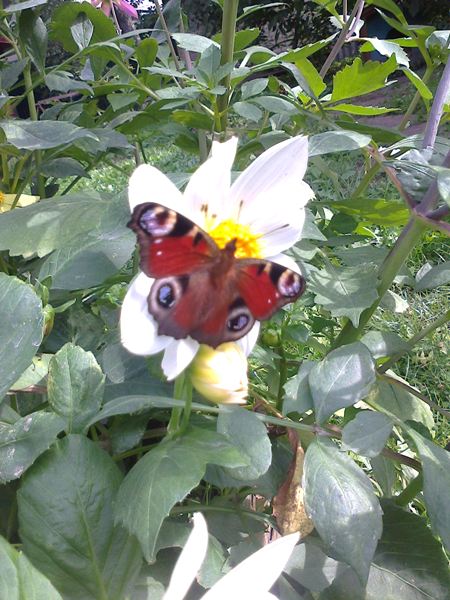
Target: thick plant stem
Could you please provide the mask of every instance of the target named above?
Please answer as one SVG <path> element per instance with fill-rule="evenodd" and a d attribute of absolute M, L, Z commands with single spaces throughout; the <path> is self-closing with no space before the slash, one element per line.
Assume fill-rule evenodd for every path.
<path fill-rule="evenodd" d="M 223 7 L 222 29 L 221 52 L 221 65 L 231 63 L 233 59 L 235 34 L 236 28 L 236 22 L 239 0 L 225 0 Z M 227 74 L 220 82 L 226 89 L 225 93 L 218 97 L 217 102 L 219 113 L 219 117 L 218 124 L 220 128 L 220 132 L 225 133 L 226 131 L 228 119 L 228 106 L 230 95 L 230 88 L 231 74 Z"/>
<path fill-rule="evenodd" d="M 387 256 L 380 270 L 380 282 L 377 289 L 378 297 L 374 303 L 361 314 L 359 324 L 356 329 L 349 320 L 333 344 L 332 349 L 354 342 L 362 335 L 364 328 L 378 306 L 382 298 L 389 288 L 401 267 L 412 249 L 420 239 L 424 230 L 426 229 L 426 225 L 421 221 L 411 218 Z"/>
<path fill-rule="evenodd" d="M 440 121 L 443 111 L 444 105 L 450 89 L 450 60 L 448 60 L 438 86 L 427 123 L 423 141 L 423 149 L 433 148 L 437 134 Z"/>

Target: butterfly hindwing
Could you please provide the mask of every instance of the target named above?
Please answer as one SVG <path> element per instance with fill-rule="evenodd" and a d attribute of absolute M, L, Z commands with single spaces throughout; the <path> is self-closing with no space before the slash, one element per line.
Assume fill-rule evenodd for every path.
<path fill-rule="evenodd" d="M 128 225 L 137 235 L 140 252 L 140 267 L 146 275 L 156 278 L 186 274 L 208 265 L 213 257 L 217 255 L 219 251 L 213 240 L 189 219 L 175 211 L 155 203 L 144 203 L 135 207 Z"/>
<path fill-rule="evenodd" d="M 302 276 L 288 268 L 276 263 L 260 259 L 242 259 L 236 261 L 237 274 L 237 290 L 254 318 L 258 320 L 264 320 L 269 318 L 281 307 L 298 299 L 305 290 L 305 281 Z"/>

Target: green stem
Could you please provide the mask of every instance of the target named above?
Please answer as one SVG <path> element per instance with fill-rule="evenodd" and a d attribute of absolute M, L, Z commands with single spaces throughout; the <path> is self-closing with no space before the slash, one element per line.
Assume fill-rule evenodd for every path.
<path fill-rule="evenodd" d="M 10 178 L 8 162 L 8 158 L 6 153 L 2 153 L 2 158 L 1 156 L 2 164 L 2 172 L 3 170 L 2 178 L 2 182 L 8 192 L 11 191 L 10 188 L 9 182 Z"/>
<path fill-rule="evenodd" d="M 186 379 L 184 387 L 185 405 L 180 425 L 179 433 L 184 432 L 187 428 L 189 424 L 192 407 L 192 398 L 193 392 L 192 385 L 189 379 Z"/>
<path fill-rule="evenodd" d="M 379 368 L 379 373 L 384 373 L 390 368 L 405 354 L 412 350 L 419 341 L 426 337 L 436 329 L 442 326 L 450 320 L 450 310 L 439 317 L 412 337 L 410 339 L 407 343 L 408 347 L 401 351 L 395 354 Z"/>
<path fill-rule="evenodd" d="M 236 28 L 236 22 L 239 0 L 225 0 L 223 7 L 222 29 L 221 50 L 221 66 L 233 62 L 235 34 Z M 225 133 L 227 128 L 228 116 L 228 107 L 230 96 L 230 88 L 231 74 L 227 74 L 219 83 L 226 88 L 226 92 L 217 98 L 217 104 L 219 112 L 219 120 L 220 132 Z"/>
<path fill-rule="evenodd" d="M 180 421 L 183 411 L 183 407 L 174 407 L 172 410 L 169 422 L 167 428 L 167 433 L 168 437 L 172 437 L 178 433 L 180 429 Z M 184 396 L 185 380 L 185 375 L 183 371 L 175 380 L 174 391 L 174 399 L 178 400 L 182 400 Z"/>
<path fill-rule="evenodd" d="M 422 490 L 423 486 L 423 478 L 420 472 L 415 478 L 411 480 L 407 486 L 394 500 L 396 505 L 403 507 L 407 506 L 418 494 Z"/>
<path fill-rule="evenodd" d="M 409 105 L 398 128 L 401 132 L 404 128 L 405 129 L 421 98 L 420 92 L 417 90 Z M 434 65 L 430 65 L 426 67 L 426 69 L 422 81 L 426 84 L 429 80 L 435 69 Z"/>
<path fill-rule="evenodd" d="M 276 405 L 277 410 L 281 412 L 284 396 L 284 386 L 287 380 L 287 365 L 286 354 L 282 345 L 277 348 L 277 352 L 279 356 L 279 378 L 278 391 Z"/>
<path fill-rule="evenodd" d="M 377 308 L 384 295 L 388 290 L 402 265 L 405 261 L 412 249 L 420 239 L 424 230 L 426 229 L 426 225 L 417 219 L 411 218 L 394 245 L 379 270 L 380 278 L 380 282 L 377 289 L 378 297 L 374 303 L 361 314 L 358 327 L 355 328 L 349 320 L 333 344 L 332 349 L 356 341 L 362 333 L 367 323 Z"/>
<path fill-rule="evenodd" d="M 167 42 L 177 71 L 180 71 L 180 66 L 176 52 L 171 39 L 171 34 L 169 30 L 162 10 L 159 2 L 155 2 L 155 7 L 164 32 L 166 37 Z"/>
<path fill-rule="evenodd" d="M 27 101 L 29 109 L 30 117 L 32 121 L 37 121 L 38 119 L 32 79 L 31 74 L 31 67 L 29 61 L 24 68 L 23 72 Z M 42 151 L 40 150 L 36 150 L 35 155 L 38 189 L 38 194 L 41 198 L 45 198 L 45 180 L 41 173 Z"/>

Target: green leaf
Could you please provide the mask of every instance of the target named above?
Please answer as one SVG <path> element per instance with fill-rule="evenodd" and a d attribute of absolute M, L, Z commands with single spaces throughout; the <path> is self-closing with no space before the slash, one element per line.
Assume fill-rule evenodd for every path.
<path fill-rule="evenodd" d="M 78 90 L 83 89 L 93 93 L 92 88 L 86 82 L 82 81 L 75 80 L 68 72 L 62 71 L 55 71 L 57 72 L 52 72 L 45 75 L 45 83 L 50 90 L 54 90 L 59 91 L 66 93 L 73 90 Z"/>
<path fill-rule="evenodd" d="M 302 543 L 295 546 L 289 559 L 283 571 L 293 579 L 312 592 L 319 592 L 326 588 L 331 584 L 342 567 L 341 563 L 326 555 L 317 544 L 317 541 L 308 537 Z"/>
<path fill-rule="evenodd" d="M 94 29 L 93 25 L 85 13 L 79 13 L 70 27 L 71 34 L 77 46 L 80 51 L 89 46 L 91 40 L 93 35 Z"/>
<path fill-rule="evenodd" d="M 208 38 L 197 34 L 185 33 L 173 33 L 172 37 L 177 43 L 181 47 L 189 51 L 201 53 L 203 52 L 212 45 L 214 45 L 219 48 L 219 44 Z"/>
<path fill-rule="evenodd" d="M 369 331 L 361 338 L 361 342 L 367 346 L 374 358 L 388 357 L 399 352 L 408 350 L 409 346 L 407 342 L 393 332 L 387 331 Z"/>
<path fill-rule="evenodd" d="M 402 383 L 409 385 L 407 381 L 396 375 L 390 371 L 386 372 L 387 377 L 378 378 L 377 382 L 376 395 L 374 399 L 377 405 L 393 414 L 403 422 L 414 421 L 421 423 L 430 430 L 434 429 L 434 423 L 433 414 L 430 407 L 403 387 Z"/>
<path fill-rule="evenodd" d="M 133 583 L 142 561 L 137 542 L 122 529 L 113 526 L 113 505 L 122 476 L 111 457 L 94 443 L 80 435 L 70 435 L 41 457 L 23 479 L 18 495 L 19 524 L 25 552 L 39 569 L 50 578 L 65 599 L 106 598 L 113 600 L 121 600 L 126 597 L 129 586 Z"/>
<path fill-rule="evenodd" d="M 42 310 L 42 304 L 32 287 L 22 282 L 15 277 L 0 272 L 0 401 L 9 388 L 30 364 L 39 347 L 43 337 L 44 316 Z"/>
<path fill-rule="evenodd" d="M 450 261 L 447 261 L 431 267 L 430 263 L 426 263 L 427 267 L 425 270 L 423 266 L 416 275 L 416 282 L 415 289 L 419 291 L 426 289 L 433 289 L 439 286 L 450 283 Z"/>
<path fill-rule="evenodd" d="M 63 248 L 80 243 L 79 236 L 84 236 L 84 244 L 90 245 L 92 239 L 101 238 L 106 232 L 113 231 L 119 227 L 123 227 L 129 218 L 129 209 L 123 196 L 117 195 L 113 198 L 106 194 L 101 194 L 85 191 L 78 194 L 70 194 L 63 197 L 55 197 L 24 208 L 19 211 L 13 211 L 0 215 L 0 249 L 9 251 L 12 256 L 22 255 L 28 257 L 36 254 L 41 257 L 56 249 Z M 28 235 L 22 234 L 25 229 Z"/>
<path fill-rule="evenodd" d="M 393 462 L 393 461 L 387 458 L 382 455 L 378 455 L 370 460 L 373 476 L 380 487 L 384 496 L 388 498 L 394 496 L 394 489 L 397 479 L 397 471 Z"/>
<path fill-rule="evenodd" d="M 340 200 L 330 203 L 331 208 L 340 210 L 346 214 L 356 216 L 362 221 L 377 225 L 397 226 L 401 226 L 406 224 L 409 218 L 409 212 L 404 204 L 394 199 L 360 197 L 358 198 L 349 198 L 345 200 Z"/>
<path fill-rule="evenodd" d="M 48 377 L 48 400 L 50 405 L 56 413 L 65 418 L 67 432 L 79 433 L 86 429 L 93 416 L 97 414 L 100 409 L 103 397 L 105 377 L 92 353 L 85 351 L 80 347 L 67 342 L 55 355 L 50 362 Z"/>
<path fill-rule="evenodd" d="M 424 100 L 433 100 L 433 94 L 426 84 L 422 80 L 415 72 L 408 68 L 404 68 L 403 71 L 407 77 L 414 86 L 418 91 Z"/>
<path fill-rule="evenodd" d="M 423 477 L 424 481 L 423 490 L 427 513 L 430 520 L 433 531 L 442 539 L 443 544 L 448 551 L 450 551 L 450 454 L 447 450 L 428 440 L 423 437 L 412 428 L 408 428 L 408 432 L 413 441 L 416 446 L 423 465 Z"/>
<path fill-rule="evenodd" d="M 281 97 L 269 96 L 259 96 L 254 99 L 254 102 L 266 110 L 273 113 L 288 115 L 293 115 L 298 113 L 298 109 L 290 102 Z"/>
<path fill-rule="evenodd" d="M 300 57 L 295 60 L 295 65 L 309 85 L 310 90 L 318 97 L 321 95 L 326 88 L 326 85 L 319 73 L 312 63 L 305 57 Z"/>
<path fill-rule="evenodd" d="M 340 131 L 329 131 L 313 135 L 309 139 L 309 157 L 338 152 L 350 151 L 365 147 L 370 143 L 371 139 L 369 136 L 364 135 L 351 131 Z"/>
<path fill-rule="evenodd" d="M 217 431 L 228 439 L 231 444 L 239 449 L 240 453 L 247 458 L 248 466 L 224 469 L 234 478 L 244 481 L 256 479 L 266 473 L 270 466 L 272 458 L 271 446 L 266 427 L 255 414 L 239 407 L 224 407 L 228 409 L 219 414 L 217 422 Z"/>
<path fill-rule="evenodd" d="M 310 273 L 309 284 L 309 290 L 316 295 L 315 302 L 328 310 L 335 316 L 347 316 L 353 324 L 357 328 L 361 313 L 372 304 L 378 297 L 377 286 L 377 270 L 374 265 L 368 264 L 357 267 L 336 267 L 329 262 L 325 269 L 315 270 Z"/>
<path fill-rule="evenodd" d="M 28 59 L 24 59 L 15 61 L 9 64 L 0 64 L 0 89 L 5 90 L 9 90 L 18 80 L 22 73 L 24 68 L 28 62 Z"/>
<path fill-rule="evenodd" d="M 347 407 L 366 397 L 375 381 L 375 367 L 373 359 L 366 346 L 360 342 L 356 342 L 341 347 L 329 353 L 321 362 L 314 365 L 309 374 L 309 384 L 315 407 L 317 421 L 321 423 L 333 414 L 336 410 Z"/>
<path fill-rule="evenodd" d="M 42 73 L 45 71 L 45 61 L 47 52 L 48 36 L 46 27 L 42 19 L 33 10 L 23 10 L 19 17 L 19 37 L 25 47 L 25 49 L 38 70 Z"/>
<path fill-rule="evenodd" d="M 2 537 L 0 535 L 0 597 L 9 600 L 62 600 L 61 596 L 53 586 L 51 582 L 34 567 L 23 553 L 19 552 Z"/>
<path fill-rule="evenodd" d="M 138 445 L 146 429 L 149 419 L 149 414 L 142 414 L 138 415 L 120 415 L 115 418 L 112 425 L 108 430 L 111 443 L 111 447 L 113 454 L 118 454 L 126 451 Z"/>
<path fill-rule="evenodd" d="M 0 126 L 3 130 L 8 142 L 17 148 L 21 149 L 32 150 L 54 148 L 63 145 L 70 144 L 76 140 L 87 137 L 91 138 L 98 141 L 97 135 L 91 132 L 66 121 L 55 121 L 45 120 L 43 121 L 11 120 L 9 121 L 0 121 Z"/>
<path fill-rule="evenodd" d="M 139 63 L 140 68 L 148 67 L 152 66 L 156 57 L 158 50 L 158 43 L 156 39 L 152 38 L 144 38 L 139 44 L 135 51 L 135 55 Z"/>
<path fill-rule="evenodd" d="M 384 56 L 390 57 L 390 56 L 394 55 L 397 61 L 398 65 L 403 65 L 409 68 L 409 61 L 408 56 L 398 43 L 386 40 L 381 40 L 375 37 L 376 38 L 363 38 L 367 41 L 360 48 L 360 52 L 370 52 L 375 50 Z"/>
<path fill-rule="evenodd" d="M 172 117 L 175 122 L 189 127 L 207 130 L 211 130 L 213 124 L 212 119 L 209 115 L 199 113 L 195 111 L 183 110 L 176 110 L 172 112 Z"/>
<path fill-rule="evenodd" d="M 306 508 L 320 536 L 336 557 L 352 566 L 362 583 L 366 582 L 369 572 L 370 566 L 377 544 L 382 532 L 382 512 L 369 479 L 361 469 L 345 454 L 339 451 L 335 444 L 328 439 L 316 438 L 308 447 L 305 457 L 304 470 L 304 484 Z"/>
<path fill-rule="evenodd" d="M 268 78 L 259 78 L 257 79 L 251 80 L 242 84 L 241 89 L 241 97 L 243 101 L 254 96 L 258 95 L 264 91 L 267 87 L 268 83 Z"/>
<path fill-rule="evenodd" d="M 258 122 L 262 119 L 263 115 L 263 111 L 254 104 L 250 102 L 235 102 L 232 106 L 233 110 L 239 115 L 244 118 L 254 122 Z"/>
<path fill-rule="evenodd" d="M 157 540 L 163 521 L 175 504 L 183 499 L 199 483 L 205 472 L 207 462 L 228 467 L 246 466 L 246 460 L 236 448 L 229 443 L 227 439 L 219 434 L 205 430 L 191 428 L 188 432 L 177 438 L 161 443 L 142 457 L 126 476 L 118 494 L 116 506 L 116 521 L 121 522 L 140 542 L 146 558 L 149 562 L 154 559 Z"/>
<path fill-rule="evenodd" d="M 33 463 L 56 439 L 58 434 L 64 429 L 64 421 L 57 415 L 42 411 L 38 411 L 21 418 L 11 425 L 0 421 L 0 484 L 19 478 Z"/>
<path fill-rule="evenodd" d="M 80 49 L 72 36 L 68 34 L 72 26 L 76 23 L 78 18 L 88 19 L 93 27 L 93 32 L 90 41 L 91 45 L 95 43 L 106 41 L 116 37 L 117 33 L 114 26 L 112 19 L 108 18 L 103 12 L 97 9 L 88 2 L 76 3 L 78 2 L 65 2 L 54 10 L 52 21 L 51 37 L 61 43 L 66 51 L 74 54 Z"/>
<path fill-rule="evenodd" d="M 301 414 L 314 408 L 314 404 L 309 385 L 309 375 L 315 364 L 314 361 L 305 360 L 301 365 L 296 376 L 288 380 L 284 387 L 285 395 L 283 406 L 283 414 L 286 415 L 292 412 L 297 412 Z"/>
<path fill-rule="evenodd" d="M 28 387 L 38 385 L 43 385 L 48 372 L 48 365 L 50 360 L 53 355 L 49 354 L 42 354 L 42 355 L 33 357 L 32 362 L 28 368 L 22 373 L 18 380 L 11 385 L 11 390 L 22 390 Z"/>
<path fill-rule="evenodd" d="M 141 394 L 143 395 L 117 396 L 106 403 L 90 424 L 109 417 L 117 415 L 135 413 L 155 407 L 160 408 L 172 408 L 175 406 L 180 407 L 184 407 L 184 402 L 169 397 L 165 397 L 157 395 L 153 396 Z M 127 383 L 125 391 L 129 390 Z"/>
<path fill-rule="evenodd" d="M 450 207 L 450 169 L 443 169 L 438 171 L 437 184 L 439 193 L 443 201 L 447 203 Z"/>
<path fill-rule="evenodd" d="M 83 177 L 89 177 L 83 166 L 75 159 L 68 157 L 62 157 L 49 160 L 42 164 L 41 168 L 41 172 L 48 177 L 63 178 L 72 176 Z"/>
<path fill-rule="evenodd" d="M 391 419 L 384 414 L 365 410 L 358 413 L 355 418 L 345 425 L 342 432 L 343 449 L 352 451 L 362 456 L 373 457 L 377 456 L 383 449 L 392 431 L 393 424 Z"/>
<path fill-rule="evenodd" d="M 49 256 L 35 265 L 34 272 L 38 269 L 38 278 L 41 280 L 52 276 L 52 289 L 74 290 L 92 287 L 100 284 L 108 278 L 114 276 L 121 267 L 129 260 L 135 246 L 134 236 L 124 228 L 110 232 L 103 232 L 102 236 L 86 238 L 84 233 L 63 248 L 56 250 Z"/>
<path fill-rule="evenodd" d="M 48 2 L 48 0 L 26 0 L 22 2 L 14 2 L 3 8 L 2 9 L 4 13 L 10 14 L 31 8 L 44 4 Z"/>
<path fill-rule="evenodd" d="M 320 600 L 393 600 L 447 600 L 450 587 L 450 579 L 447 561 L 438 542 L 433 536 L 425 520 L 416 514 L 409 513 L 390 502 L 383 502 L 383 533 L 376 550 L 370 570 L 367 585 L 364 589 L 350 569 L 344 570 L 341 565 L 333 584 L 320 595 Z"/>
<path fill-rule="evenodd" d="M 363 63 L 360 58 L 356 58 L 351 65 L 346 66 L 333 77 L 333 88 L 331 100 L 334 101 L 360 96 L 381 88 L 385 87 L 387 77 L 397 69 L 397 63 L 395 55 L 392 55 L 387 61 L 383 62 L 370 61 Z"/>
<path fill-rule="evenodd" d="M 386 374 L 391 376 L 387 378 L 379 378 L 377 382 L 377 394 L 375 398 L 377 405 L 387 410 L 404 422 L 409 420 L 424 424 L 431 431 L 434 427 L 434 421 L 432 412 L 429 406 L 420 400 L 401 386 L 401 383 L 408 383 L 397 376 L 393 377 L 391 372 L 389 370 Z"/>
<path fill-rule="evenodd" d="M 392 108 L 365 106 L 356 105 L 352 104 L 343 103 L 341 104 L 336 104 L 328 107 L 324 107 L 325 110 L 336 111 L 352 114 L 369 116 L 380 115 L 395 111 L 398 109 Z"/>
<path fill-rule="evenodd" d="M 226 558 L 224 551 L 219 541 L 211 535 L 208 535 L 208 548 L 205 558 L 199 571 L 197 577 L 198 582 L 204 587 L 211 587 L 219 579 L 223 576 L 222 568 L 225 566 Z M 189 536 L 192 531 L 192 525 L 184 521 L 178 521 L 169 518 L 164 521 L 157 542 L 156 554 L 162 549 L 167 548 L 178 547 L 182 548 L 186 543 Z"/>

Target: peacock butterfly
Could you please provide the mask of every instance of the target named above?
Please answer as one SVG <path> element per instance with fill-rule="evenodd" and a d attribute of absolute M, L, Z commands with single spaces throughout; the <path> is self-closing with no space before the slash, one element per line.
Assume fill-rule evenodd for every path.
<path fill-rule="evenodd" d="M 256 320 L 267 320 L 282 306 L 295 300 L 304 292 L 305 280 L 299 274 L 279 264 L 261 259 L 235 258 L 236 240 L 231 240 L 221 249 L 209 235 L 186 217 L 157 203 L 148 202 L 136 206 L 128 225 L 137 235 L 140 252 L 140 268 L 148 276 L 156 280 L 152 286 L 148 298 L 148 310 L 158 323 L 158 334 L 180 339 L 190 336 L 201 343 L 216 347 L 224 342 L 238 340 L 250 331 Z"/>

